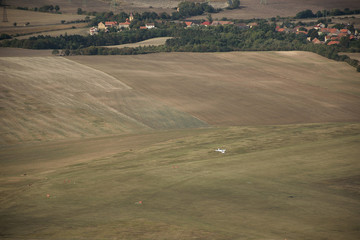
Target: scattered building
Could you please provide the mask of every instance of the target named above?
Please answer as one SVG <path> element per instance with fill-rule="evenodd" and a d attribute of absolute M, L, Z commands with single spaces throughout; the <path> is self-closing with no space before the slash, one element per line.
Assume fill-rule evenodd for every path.
<path fill-rule="evenodd" d="M 340 44 L 340 41 L 331 41 L 327 43 L 328 46 L 332 45 L 336 45 Z"/>
<path fill-rule="evenodd" d="M 316 38 L 315 37 L 312 41 L 312 43 L 317 44 L 322 44 L 323 42 Z"/>
<path fill-rule="evenodd" d="M 251 22 L 253 23 L 249 23 L 247 26 L 250 28 L 252 28 L 259 25 L 258 24 L 257 22 Z"/>
<path fill-rule="evenodd" d="M 132 22 L 134 19 L 133 13 L 130 13 L 130 15 L 128 21 Z"/>
<path fill-rule="evenodd" d="M 104 23 L 103 22 L 99 22 L 101 23 L 98 23 L 98 29 L 101 30 L 106 30 L 106 27 Z"/>
<path fill-rule="evenodd" d="M 106 23 L 104 24 L 106 28 L 109 28 L 116 27 L 114 28 L 118 27 L 118 23 L 115 21 L 106 21 L 108 22 L 104 22 Z"/>
<path fill-rule="evenodd" d="M 201 22 L 201 26 L 211 26 L 211 22 L 207 21 L 206 21 L 202 23 Z"/>
<path fill-rule="evenodd" d="M 185 21 L 186 27 L 188 28 L 194 26 L 193 23 L 194 22 Z"/>
<path fill-rule="evenodd" d="M 155 24 L 153 23 L 146 23 L 145 26 L 147 29 L 151 29 L 155 28 Z"/>
<path fill-rule="evenodd" d="M 91 27 L 89 31 L 90 35 L 94 35 L 98 34 L 98 28 L 95 27 Z"/>
<path fill-rule="evenodd" d="M 119 24 L 119 29 L 130 29 L 130 25 L 131 23 L 127 21 L 126 22 L 120 23 Z"/>

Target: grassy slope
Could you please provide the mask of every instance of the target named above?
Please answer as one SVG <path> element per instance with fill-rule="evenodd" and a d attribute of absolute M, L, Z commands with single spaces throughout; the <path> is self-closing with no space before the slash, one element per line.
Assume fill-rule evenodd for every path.
<path fill-rule="evenodd" d="M 144 56 L 109 56 L 60 58 L 54 57 L 34 57 L 32 51 L 25 51 L 22 57 L 1 57 L 1 131 L 0 160 L 0 237 L 12 239 L 105 239 L 286 239 L 355 239 L 359 234 L 359 155 L 359 90 L 356 72 L 348 65 L 331 61 L 311 53 L 290 52 L 193 54 L 185 53 L 159 54 Z M 295 118 L 300 123 L 308 123 L 314 118 L 319 124 L 267 125 L 269 117 L 275 124 L 284 124 Z M 220 127 L 188 129 L 206 125 L 191 115 L 199 116 Z M 285 109 L 301 109 L 306 114 L 289 114 Z M 226 155 L 214 151 L 217 147 L 227 148 Z M 257 126 L 228 126 L 246 124 L 246 120 Z M 323 123 L 352 121 L 356 123 Z M 185 129 L 168 130 L 181 127 Z"/>
<path fill-rule="evenodd" d="M 352 239 L 359 235 L 359 175 L 360 167 L 358 163 L 360 124 L 315 124 L 305 125 L 218 128 L 187 131 L 171 131 L 154 133 L 151 137 L 144 135 L 112 138 L 92 139 L 93 142 L 104 141 L 102 146 L 108 151 L 73 165 L 60 165 L 49 172 L 48 161 L 61 162 L 64 157 L 57 158 L 56 153 L 36 162 L 35 166 L 46 166 L 33 169 L 19 166 L 13 171 L 15 163 L 23 161 L 29 156 L 43 156 L 52 149 L 27 145 L 26 156 L 14 149 L 4 148 L 1 157 L 9 160 L 3 167 L 1 173 L 1 237 L 16 238 L 50 238 L 54 239 L 71 238 L 164 239 L 322 239 Z M 81 149 L 92 145 L 87 140 L 76 144 L 78 151 L 62 150 L 75 159 L 83 158 Z M 213 152 L 216 147 L 226 147 L 227 154 Z M 133 149 L 136 138 L 144 142 Z M 74 144 L 70 142 L 67 147 L 71 149 Z M 89 147 L 89 154 L 96 151 Z M 135 203 L 143 200 L 143 204 Z"/>

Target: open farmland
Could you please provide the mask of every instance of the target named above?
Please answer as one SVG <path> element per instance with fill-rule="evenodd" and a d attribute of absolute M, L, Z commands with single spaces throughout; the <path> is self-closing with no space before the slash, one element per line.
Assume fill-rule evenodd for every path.
<path fill-rule="evenodd" d="M 73 27 L 83 27 L 87 25 L 87 23 L 61 24 L 61 21 L 64 20 L 68 22 L 79 20 L 82 20 L 86 17 L 84 15 L 66 14 L 55 14 L 39 12 L 13 9 L 7 9 L 8 22 L 0 22 L 0 33 L 5 33 L 13 35 L 20 34 L 27 34 L 36 33 L 46 35 L 46 32 L 49 32 L 59 30 L 63 30 L 63 34 L 64 33 Z M 24 26 L 29 22 L 30 23 L 28 26 Z M 16 22 L 16 26 L 12 25 Z"/>
<path fill-rule="evenodd" d="M 340 8 L 338 9 L 350 8 L 355 9 L 360 7 L 359 1 L 355 0 L 304 0 L 300 1 L 296 0 L 268 0 L 266 6 L 260 4 L 260 0 L 240 0 L 242 9 L 234 10 L 225 10 L 219 13 L 213 15 L 214 19 L 223 17 L 232 18 L 250 19 L 253 18 L 265 18 L 279 16 L 284 17 L 293 16 L 297 13 L 306 9 L 318 10 Z M 135 12 L 154 11 L 159 13 L 162 12 L 172 13 L 182 0 L 116 0 L 116 11 Z M 75 13 L 77 8 L 81 8 L 87 11 L 94 11 L 101 12 L 110 10 L 110 0 L 98 0 L 76 1 L 60 0 L 55 2 L 61 7 L 61 11 L 68 13 Z M 12 6 L 18 6 L 39 7 L 48 4 L 55 4 L 54 1 L 46 0 L 12 0 Z M 213 0 L 209 3 L 217 8 L 225 8 L 227 5 L 227 0 Z M 199 0 L 195 2 L 205 2 L 205 0 Z M 202 16 L 198 18 L 206 19 L 206 16 Z"/>
<path fill-rule="evenodd" d="M 240 0 L 242 9 L 229 10 L 225 10 L 219 13 L 212 14 L 213 19 L 220 19 L 224 17 L 228 18 L 239 19 L 265 18 L 269 18 L 278 16 L 283 17 L 291 17 L 295 16 L 299 12 L 308 9 L 315 11 L 326 9 L 333 9 L 338 8 L 343 10 L 344 8 L 359 9 L 360 7 L 360 2 L 356 0 L 341 0 L 343 1 L 335 0 L 304 0 L 300 1 L 296 0 L 267 0 L 267 5 L 261 5 L 259 0 Z M 203 16 L 199 17 L 192 17 L 192 19 L 204 18 L 206 18 Z"/>
<path fill-rule="evenodd" d="M 186 112 L 211 125 L 250 125 L 350 121 L 358 121 L 360 117 L 360 106 L 358 72 L 345 63 L 340 63 L 326 59 L 315 54 L 303 52 L 234 52 L 232 53 L 177 53 L 155 54 L 143 56 L 122 56 L 70 57 L 69 59 L 105 72 L 121 80 L 128 85 L 145 95 L 155 99 L 181 111 Z"/>
<path fill-rule="evenodd" d="M 312 53 L 300 52 L 165 53 L 137 56 L 80 56 L 60 57 L 50 56 L 50 52 L 18 49 L 0 49 L 0 238 L 9 239 L 292 239 L 356 239 L 360 233 L 358 221 L 360 214 L 359 140 L 360 134 L 360 91 L 359 72 L 345 63 L 335 62 Z M 226 154 L 215 152 L 215 148 L 226 148 Z"/>
<path fill-rule="evenodd" d="M 3 239 L 84 239 L 273 239 L 355 239 L 360 234 L 358 224 L 360 205 L 359 173 L 360 167 L 358 163 L 360 124 L 314 124 L 307 125 L 252 127 L 230 127 L 175 131 L 160 131 L 150 134 L 105 137 L 82 140 L 2 147 L 0 154 L 2 160 L 1 175 L 1 188 L 0 231 Z M 214 152 L 218 146 L 228 148 L 224 154 Z"/>

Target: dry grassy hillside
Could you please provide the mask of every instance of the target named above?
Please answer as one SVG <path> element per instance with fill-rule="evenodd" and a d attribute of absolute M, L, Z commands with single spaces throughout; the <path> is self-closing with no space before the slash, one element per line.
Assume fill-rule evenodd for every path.
<path fill-rule="evenodd" d="M 1 114 L 1 143 L 7 143 L 32 140 L 43 140 L 84 137 L 120 133 L 138 132 L 143 130 L 197 127 L 210 125 L 221 126 L 334 122 L 357 122 L 360 118 L 360 93 L 358 73 L 347 64 L 335 62 L 311 53 L 299 52 L 276 52 L 188 53 L 166 53 L 136 56 L 100 56 L 46 57 L 47 51 L 40 52 L 3 49 L 0 60 Z"/>
<path fill-rule="evenodd" d="M 233 52 L 231 53 L 165 53 L 142 56 L 106 56 L 88 57 L 76 56 L 69 59 L 105 72 L 120 79 L 128 85 L 145 95 L 155 99 L 181 111 L 186 112 L 212 125 L 239 125 L 300 123 L 350 121 L 360 121 L 360 84 L 356 70 L 345 63 L 341 63 L 329 60 L 312 53 L 300 52 Z"/>
<path fill-rule="evenodd" d="M 101 134 L 124 133 L 153 128 L 159 128 L 199 126 L 203 125 L 200 121 L 170 108 L 138 93 L 118 79 L 105 73 L 64 58 L 51 57 L 0 57 L 1 121 L 1 143 L 31 140 L 44 140 L 74 137 L 94 136 Z"/>
<path fill-rule="evenodd" d="M 360 110 L 360 88 L 359 75 L 354 68 L 342 62 L 336 62 L 308 52 L 165 53 L 127 56 L 79 56 L 59 57 L 51 56 L 50 51 L 39 51 L 20 49 L 0 49 L 0 238 L 9 239 L 203 239 L 330 239 L 355 239 L 359 236 L 360 194 L 359 162 Z M 218 148 L 226 148 L 225 154 L 213 151 Z"/>

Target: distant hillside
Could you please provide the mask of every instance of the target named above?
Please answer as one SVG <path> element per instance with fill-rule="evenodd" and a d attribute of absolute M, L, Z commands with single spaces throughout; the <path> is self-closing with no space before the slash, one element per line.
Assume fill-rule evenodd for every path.
<path fill-rule="evenodd" d="M 215 18 L 223 18 L 221 17 L 249 19 L 250 18 L 261 18 L 281 16 L 293 16 L 298 12 L 307 9 L 317 10 L 324 9 L 330 9 L 337 8 L 341 9 L 348 8 L 360 8 L 360 2 L 356 0 L 344 0 L 340 1 L 336 0 L 306 0 L 302 1 L 294 0 L 268 0 L 266 5 L 261 5 L 259 0 L 240 0 L 242 8 L 237 10 L 226 10 L 213 16 Z M 65 0 L 54 1 L 50 0 L 13 0 L 10 5 L 17 6 L 21 6 L 38 7 L 49 4 L 56 4 L 60 6 L 62 11 L 76 13 L 77 9 L 81 8 L 86 11 L 94 11 L 101 12 L 113 10 L 114 11 L 113 5 L 110 4 L 111 0 L 89 0 L 85 1 Z M 123 11 L 127 12 L 134 11 L 142 12 L 146 11 L 165 12 L 172 12 L 177 5 L 182 1 L 180 0 L 117 0 L 116 2 L 115 11 Z M 221 7 L 223 8 L 227 6 L 227 0 L 211 0 L 210 3 L 216 7 Z M 203 2 L 206 0 L 198 0 L 195 2 Z"/>

